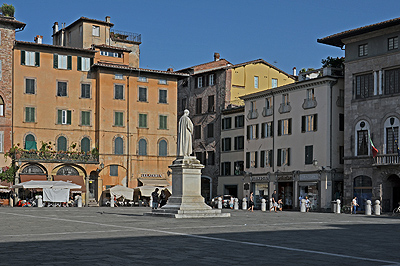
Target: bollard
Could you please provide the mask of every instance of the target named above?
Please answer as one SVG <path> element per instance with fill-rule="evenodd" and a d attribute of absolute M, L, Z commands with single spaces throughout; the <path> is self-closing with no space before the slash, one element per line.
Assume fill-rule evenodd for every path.
<path fill-rule="evenodd" d="M 13 199 L 11 195 L 10 194 L 9 202 L 9 206 L 12 207 L 13 207 Z"/>
<path fill-rule="evenodd" d="M 341 203 L 340 199 L 337 199 L 336 202 L 337 202 L 336 213 L 339 214 L 341 213 Z"/>
<path fill-rule="evenodd" d="M 377 217 L 378 216 L 381 214 L 380 204 L 380 201 L 378 200 L 375 201 L 374 209 L 374 213 Z"/>
<path fill-rule="evenodd" d="M 222 198 L 220 197 L 218 197 L 218 209 L 222 209 Z"/>
<path fill-rule="evenodd" d="M 300 212 L 306 212 L 306 200 L 304 199 L 301 200 L 301 205 Z"/>
<path fill-rule="evenodd" d="M 239 205 L 238 198 L 235 198 L 234 201 L 234 208 L 235 210 L 239 210 Z"/>
<path fill-rule="evenodd" d="M 269 211 L 272 211 L 274 207 L 273 208 L 272 198 L 270 198 L 269 201 Z"/>
<path fill-rule="evenodd" d="M 153 208 L 153 200 L 151 196 L 150 199 L 150 203 L 149 203 L 151 208 Z"/>
<path fill-rule="evenodd" d="M 260 201 L 262 202 L 261 205 L 261 211 L 264 211 L 265 213 L 266 209 L 266 201 L 267 200 L 263 199 Z"/>
<path fill-rule="evenodd" d="M 37 197 L 37 207 L 39 207 L 39 208 L 43 207 L 43 203 L 42 196 L 40 195 L 38 196 Z"/>
<path fill-rule="evenodd" d="M 78 196 L 77 207 L 82 207 L 82 197 L 80 196 Z"/>
<path fill-rule="evenodd" d="M 369 200 L 366 201 L 365 210 L 365 215 L 366 215 L 370 216 L 371 214 L 371 201 Z"/>
<path fill-rule="evenodd" d="M 243 210 L 247 210 L 247 199 L 245 198 L 243 198 L 242 207 Z"/>

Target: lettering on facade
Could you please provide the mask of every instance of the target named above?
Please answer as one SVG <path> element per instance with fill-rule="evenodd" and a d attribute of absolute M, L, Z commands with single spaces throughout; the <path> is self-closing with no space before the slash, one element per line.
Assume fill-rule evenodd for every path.
<path fill-rule="evenodd" d="M 269 181 L 269 177 L 267 176 L 252 176 L 250 179 L 251 182 L 262 181 Z"/>
<path fill-rule="evenodd" d="M 152 178 L 162 178 L 162 174 L 153 174 L 143 173 L 142 172 L 141 177 Z"/>
<path fill-rule="evenodd" d="M 290 175 L 281 175 L 283 176 L 278 176 L 277 180 L 280 181 L 285 180 L 283 181 L 292 180 L 292 176 Z"/>
<path fill-rule="evenodd" d="M 317 180 L 319 180 L 319 174 L 300 174 L 299 176 L 299 180 L 302 181 Z"/>

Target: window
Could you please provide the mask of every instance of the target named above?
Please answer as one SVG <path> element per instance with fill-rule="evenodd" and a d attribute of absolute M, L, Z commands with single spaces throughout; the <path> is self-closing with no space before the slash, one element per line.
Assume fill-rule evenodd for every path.
<path fill-rule="evenodd" d="M 227 176 L 231 175 L 231 162 L 222 162 L 221 165 L 221 176 Z"/>
<path fill-rule="evenodd" d="M 0 95 L 0 115 L 2 118 L 5 114 L 4 115 L 5 108 L 4 101 L 2 97 Z"/>
<path fill-rule="evenodd" d="M 40 54 L 39 52 L 35 52 L 21 51 L 21 65 L 34 66 L 40 66 Z"/>
<path fill-rule="evenodd" d="M 157 155 L 162 156 L 167 156 L 167 141 L 165 140 L 160 140 L 159 143 L 159 147 L 158 151 L 159 149 L 159 154 Z"/>
<path fill-rule="evenodd" d="M 360 57 L 368 55 L 368 44 L 363 44 L 358 46 L 359 57 Z"/>
<path fill-rule="evenodd" d="M 37 150 L 37 145 L 35 137 L 31 134 L 27 134 L 29 135 L 26 135 L 25 139 L 24 148 L 27 150 Z"/>
<path fill-rule="evenodd" d="M 147 114 L 139 114 L 139 128 L 147 128 Z"/>
<path fill-rule="evenodd" d="M 148 82 L 148 81 L 147 77 L 139 76 L 138 79 L 139 82 Z"/>
<path fill-rule="evenodd" d="M 90 152 L 90 141 L 88 137 L 84 137 L 83 139 L 82 137 L 81 144 L 81 152 L 87 153 Z"/>
<path fill-rule="evenodd" d="M 207 164 L 210 165 L 215 165 L 215 152 L 213 151 L 208 151 L 207 154 Z"/>
<path fill-rule="evenodd" d="M 119 84 L 114 84 L 114 99 L 123 100 L 124 98 L 124 86 Z"/>
<path fill-rule="evenodd" d="M 184 98 L 181 100 L 181 103 L 182 109 L 180 110 L 184 111 L 187 107 L 187 98 Z"/>
<path fill-rule="evenodd" d="M 90 84 L 83 84 L 85 83 L 81 84 L 81 98 L 91 99 L 89 98 L 91 97 L 90 94 L 91 90 L 90 89 Z"/>
<path fill-rule="evenodd" d="M 122 58 L 122 54 L 117 52 L 101 51 L 100 50 L 100 55 L 105 56 L 120 58 Z"/>
<path fill-rule="evenodd" d="M 118 165 L 110 165 L 110 176 L 118 176 Z"/>
<path fill-rule="evenodd" d="M 35 94 L 36 88 L 35 90 L 36 84 L 36 80 L 32 78 L 25 78 L 25 93 L 28 94 Z"/>
<path fill-rule="evenodd" d="M 167 116 L 165 115 L 159 115 L 159 129 L 168 129 L 167 122 Z"/>
<path fill-rule="evenodd" d="M 0 153 L 3 153 L 4 151 L 4 131 L 0 131 Z"/>
<path fill-rule="evenodd" d="M 114 112 L 114 126 L 123 127 L 124 125 L 123 116 L 123 112 Z"/>
<path fill-rule="evenodd" d="M 392 154 L 396 153 L 397 155 L 397 147 L 399 127 L 390 127 L 386 128 L 386 154 Z"/>
<path fill-rule="evenodd" d="M 82 57 L 78 56 L 77 59 L 77 70 L 80 71 L 89 71 L 90 69 L 91 63 L 91 59 L 86 57 Z"/>
<path fill-rule="evenodd" d="M 272 167 L 273 165 L 273 150 L 267 150 L 265 151 L 261 151 L 260 156 L 260 167 Z"/>
<path fill-rule="evenodd" d="M 270 87 L 274 88 L 278 87 L 278 80 L 274 78 L 272 78 L 272 86 Z"/>
<path fill-rule="evenodd" d="M 82 111 L 81 114 L 81 125 L 84 126 L 90 126 L 91 124 L 90 120 L 91 114 L 90 116 L 91 112 L 89 111 Z"/>
<path fill-rule="evenodd" d="M 272 121 L 270 122 L 262 123 L 261 132 L 261 138 L 266 138 L 273 137 L 273 123 Z"/>
<path fill-rule="evenodd" d="M 197 80 L 197 88 L 199 88 L 203 87 L 203 77 L 198 77 Z"/>
<path fill-rule="evenodd" d="M 159 79 L 158 84 L 167 85 L 167 80 L 165 79 Z"/>
<path fill-rule="evenodd" d="M 122 80 L 123 78 L 123 74 L 115 74 L 114 77 L 115 79 Z"/>
<path fill-rule="evenodd" d="M 121 137 L 117 137 L 116 139 L 115 137 L 114 144 L 114 154 L 117 155 L 122 155 L 123 153 L 123 139 Z"/>
<path fill-rule="evenodd" d="M 234 162 L 234 175 L 242 175 L 244 170 L 244 161 L 238 161 Z"/>
<path fill-rule="evenodd" d="M 271 109 L 272 107 L 272 97 L 269 97 L 265 99 L 265 108 L 267 109 Z"/>
<path fill-rule="evenodd" d="M 99 37 L 100 35 L 100 27 L 98 26 L 93 25 L 92 28 L 92 35 L 95 36 Z"/>
<path fill-rule="evenodd" d="M 57 124 L 70 125 L 71 123 L 71 118 L 72 114 L 71 110 L 58 110 L 57 120 Z"/>
<path fill-rule="evenodd" d="M 310 132 L 317 131 L 317 119 L 318 115 L 316 114 L 312 114 L 314 115 L 310 115 L 302 116 L 302 121 L 301 130 L 303 133 L 306 132 Z"/>
<path fill-rule="evenodd" d="M 236 116 L 235 119 L 235 128 L 243 128 L 244 126 L 244 115 L 238 115 L 240 116 Z"/>
<path fill-rule="evenodd" d="M 400 93 L 400 79 L 399 81 L 400 73 L 400 68 L 396 68 L 398 69 L 387 70 L 383 73 L 385 73 L 384 76 L 385 80 L 384 81 L 384 94 L 387 95 L 395 94 Z"/>
<path fill-rule="evenodd" d="M 313 164 L 313 145 L 309 145 L 311 146 L 305 146 L 305 163 L 306 165 Z"/>
<path fill-rule="evenodd" d="M 160 89 L 159 92 L 159 103 L 168 103 L 167 98 L 167 90 L 163 89 Z"/>
<path fill-rule="evenodd" d="M 344 131 L 344 114 L 339 114 L 339 131 Z"/>
<path fill-rule="evenodd" d="M 291 126 L 292 122 L 292 121 L 291 117 L 290 119 L 278 120 L 278 136 L 288 135 L 292 134 Z"/>
<path fill-rule="evenodd" d="M 373 82 L 373 77 L 372 73 L 370 74 L 368 74 L 356 76 L 356 80 L 355 89 L 356 90 L 355 95 L 356 99 L 368 98 L 369 97 L 373 96 L 374 87 Z M 385 90 L 386 92 L 386 87 Z"/>
<path fill-rule="evenodd" d="M 53 67 L 56 69 L 64 69 L 71 70 L 72 68 L 72 57 L 69 55 L 62 55 L 54 54 L 53 57 Z"/>
<path fill-rule="evenodd" d="M 139 87 L 139 94 L 138 98 L 140 102 L 147 102 L 147 88 L 145 87 Z"/>
<path fill-rule="evenodd" d="M 231 151 L 231 138 L 222 138 L 222 151 Z"/>
<path fill-rule="evenodd" d="M 222 121 L 222 130 L 232 129 L 231 128 L 231 117 L 225 117 L 227 118 L 223 118 Z"/>
<path fill-rule="evenodd" d="M 140 139 L 138 145 L 139 146 L 138 155 L 142 156 L 146 156 L 147 154 L 147 141 L 144 139 Z"/>
<path fill-rule="evenodd" d="M 287 105 L 289 104 L 289 94 L 282 94 L 282 104 Z"/>
<path fill-rule="evenodd" d="M 256 168 L 258 167 L 257 162 L 258 152 L 246 152 L 246 168 Z"/>
<path fill-rule="evenodd" d="M 214 123 L 209 123 L 207 126 L 207 138 L 213 138 L 214 136 Z"/>
<path fill-rule="evenodd" d="M 358 131 L 357 132 L 357 155 L 368 155 L 368 130 L 360 130 Z"/>
<path fill-rule="evenodd" d="M 214 84 L 214 74 L 210 74 L 209 77 L 209 86 L 215 85 Z"/>
<path fill-rule="evenodd" d="M 310 100 L 314 100 L 315 98 L 314 92 L 314 88 L 310 89 L 307 89 L 307 93 L 306 97 L 308 97 L 305 99 Z"/>
<path fill-rule="evenodd" d="M 244 148 L 244 136 L 238 136 L 234 138 L 234 150 L 243 150 Z"/>
<path fill-rule="evenodd" d="M 208 112 L 214 112 L 214 95 L 210 95 L 209 97 L 208 95 Z"/>
<path fill-rule="evenodd" d="M 257 88 L 255 89 L 259 88 L 259 77 L 258 76 L 254 76 L 254 88 Z"/>
<path fill-rule="evenodd" d="M 67 151 L 67 141 L 66 137 L 62 136 L 60 136 L 57 140 L 57 151 Z"/>
<path fill-rule="evenodd" d="M 258 124 L 254 124 L 256 125 L 251 125 L 247 126 L 247 140 L 251 140 L 256 139 L 258 138 L 258 134 L 259 128 Z"/>
<path fill-rule="evenodd" d="M 196 101 L 196 114 L 202 114 L 202 98 L 197 98 Z"/>
<path fill-rule="evenodd" d="M 344 146 L 339 146 L 339 162 L 340 164 L 344 164 Z"/>
<path fill-rule="evenodd" d="M 256 101 L 251 101 L 250 104 L 250 111 L 252 112 L 256 111 Z"/>
<path fill-rule="evenodd" d="M 389 38 L 388 41 L 388 50 L 391 50 L 398 49 L 398 38 L 397 36 L 395 37 Z"/>
<path fill-rule="evenodd" d="M 290 164 L 290 148 L 285 148 L 287 149 L 278 149 L 277 152 L 277 166 L 285 166 L 285 165 L 289 166 Z"/>
<path fill-rule="evenodd" d="M 205 161 L 204 158 L 205 160 L 204 156 L 205 158 L 205 153 L 201 152 L 196 152 L 195 155 L 197 160 L 199 160 L 201 164 L 202 164 L 206 163 L 203 161 Z"/>
<path fill-rule="evenodd" d="M 201 125 L 195 125 L 194 128 L 194 139 L 201 139 Z"/>
<path fill-rule="evenodd" d="M 62 97 L 67 97 L 67 82 L 63 81 L 57 81 L 57 96 Z"/>
<path fill-rule="evenodd" d="M 35 122 L 35 107 L 26 107 L 25 110 L 25 122 Z"/>

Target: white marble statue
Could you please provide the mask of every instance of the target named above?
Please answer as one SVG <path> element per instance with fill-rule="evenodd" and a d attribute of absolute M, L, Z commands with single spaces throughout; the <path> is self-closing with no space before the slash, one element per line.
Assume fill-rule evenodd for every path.
<path fill-rule="evenodd" d="M 177 152 L 177 156 L 182 156 L 187 157 L 191 155 L 192 153 L 192 140 L 193 124 L 189 117 L 189 110 L 185 109 L 183 114 L 179 121 L 178 131 Z"/>

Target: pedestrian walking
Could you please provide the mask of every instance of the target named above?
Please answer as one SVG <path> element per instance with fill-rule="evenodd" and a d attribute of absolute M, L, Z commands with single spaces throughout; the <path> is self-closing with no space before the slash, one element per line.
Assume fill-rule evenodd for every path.
<path fill-rule="evenodd" d="M 230 208 L 233 209 L 234 205 L 234 198 L 231 196 L 229 204 L 230 204 Z"/>
<path fill-rule="evenodd" d="M 249 209 L 248 207 L 249 212 L 251 210 L 253 213 L 254 205 L 254 199 L 253 192 L 251 192 L 250 197 L 249 204 Z"/>
<path fill-rule="evenodd" d="M 273 207 L 275 212 L 277 212 L 278 202 L 278 195 L 275 189 L 272 196 Z"/>
<path fill-rule="evenodd" d="M 279 199 L 278 202 L 278 210 L 281 211 L 282 211 L 283 206 L 283 202 L 282 199 Z"/>
<path fill-rule="evenodd" d="M 350 212 L 356 214 L 357 205 L 358 207 L 359 205 L 357 202 L 357 197 L 355 196 L 352 201 L 352 207 L 351 205 L 352 211 Z"/>
<path fill-rule="evenodd" d="M 155 191 L 153 191 L 151 195 L 152 197 L 152 209 L 157 209 L 158 207 L 158 202 L 159 198 L 158 193 L 159 189 L 157 188 L 156 187 Z"/>
<path fill-rule="evenodd" d="M 305 199 L 306 212 L 309 212 L 310 208 L 310 204 L 311 202 L 308 198 L 308 196 L 306 196 Z"/>

